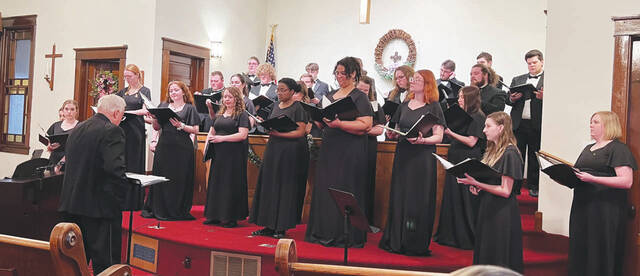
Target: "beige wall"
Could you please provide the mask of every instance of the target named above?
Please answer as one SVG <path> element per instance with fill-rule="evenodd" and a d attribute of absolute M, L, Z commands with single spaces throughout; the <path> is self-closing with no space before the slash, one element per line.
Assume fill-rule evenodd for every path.
<path fill-rule="evenodd" d="M 89 1 L 79 0 L 72 0 L 52 2 L 44 0 L 0 0 L 0 9 L 3 17 L 23 15 L 37 15 L 36 38 L 33 80 L 33 92 L 30 145 L 31 149 L 46 148 L 38 142 L 39 124 L 46 130 L 57 118 L 57 110 L 65 99 L 73 99 L 74 90 L 75 52 L 73 48 L 116 46 L 128 45 L 127 62 L 136 63 L 149 74 L 152 74 L 152 52 L 148 50 L 152 47 L 153 37 L 153 21 L 147 18 L 153 18 L 156 1 L 138 0 Z M 0 168 L 0 177 L 10 176 L 16 165 L 28 159 L 28 155 L 0 153 L 0 158 L 3 164 Z M 46 74 L 50 74 L 51 59 L 44 59 L 45 54 L 51 53 L 53 43 L 56 43 L 56 51 L 64 55 L 56 60 L 54 91 L 50 91 L 48 84 L 43 78 Z"/>
<path fill-rule="evenodd" d="M 588 121 L 591 114 L 600 110 L 610 110 L 613 60 L 613 29 L 612 16 L 621 16 L 636 15 L 640 13 L 640 6 L 636 0 L 592 1 L 587 4 L 583 1 L 573 0 L 549 1 L 547 41 L 546 48 L 545 98 L 543 112 L 542 149 L 574 163 L 584 146 L 590 142 Z M 570 190 L 556 184 L 546 176 L 542 174 L 540 188 L 539 211 L 543 212 L 543 230 L 554 233 L 568 235 L 568 223 L 572 194 Z"/>
<path fill-rule="evenodd" d="M 546 1 L 528 1 L 525 8 L 522 1 L 487 0 L 483 1 L 453 0 L 448 1 L 434 0 L 371 0 L 371 24 L 358 24 L 359 1 L 329 0 L 320 1 L 302 0 L 297 1 L 279 0 L 269 0 L 267 24 L 277 24 L 276 49 L 278 78 L 287 76 L 297 78 L 304 72 L 304 66 L 313 60 L 320 65 L 319 79 L 333 83 L 332 69 L 338 60 L 348 55 L 362 58 L 366 69 L 375 80 L 378 91 L 386 93 L 391 87 L 391 82 L 382 80 L 374 69 L 374 51 L 380 38 L 391 29 L 402 29 L 411 35 L 416 44 L 417 52 L 416 69 L 431 69 L 438 77 L 441 62 L 452 58 L 457 64 L 456 72 L 459 79 L 468 84 L 470 68 L 476 61 L 476 57 L 482 50 L 494 54 L 494 69 L 509 82 L 513 76 L 526 73 L 525 52 L 535 48 L 545 51 Z"/>

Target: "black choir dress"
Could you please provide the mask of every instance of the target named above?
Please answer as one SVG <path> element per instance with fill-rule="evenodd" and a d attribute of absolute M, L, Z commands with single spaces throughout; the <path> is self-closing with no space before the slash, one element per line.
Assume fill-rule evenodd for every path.
<path fill-rule="evenodd" d="M 369 222 L 369 224 L 373 224 L 374 217 L 375 191 L 376 170 L 377 154 L 377 144 L 378 146 L 377 136 L 368 135 L 368 167 L 369 185 L 367 188 L 367 193 L 365 205 L 367 211 L 366 215 Z M 381 106 L 376 102 L 372 102 L 372 107 L 374 110 L 373 122 L 373 126 L 386 124 L 386 120 L 384 112 Z M 377 107 L 373 108 L 374 104 Z"/>
<path fill-rule="evenodd" d="M 594 275 L 602 276 L 623 274 L 623 268 L 626 228 L 628 217 L 627 189 L 618 189 L 592 183 L 585 183 L 575 187 L 570 217 L 569 262 L 569 275 L 579 275 L 583 276 Z M 594 176 L 616 176 L 615 168 L 625 166 L 637 169 L 636 161 L 627 145 L 617 140 L 613 140 L 602 148 L 591 151 L 592 144 L 585 147 L 575 163 L 575 167 Z"/>
<path fill-rule="evenodd" d="M 153 215 L 160 220 L 191 220 L 195 218 L 190 214 L 192 204 L 194 185 L 194 176 L 195 156 L 194 143 L 189 133 L 181 130 L 177 130 L 169 121 L 160 127 L 162 127 L 154 156 L 153 170 L 152 175 L 163 176 L 169 179 L 169 182 L 158 184 L 151 186 L 148 198 L 151 202 L 147 204 L 151 207 Z M 180 117 L 182 122 L 190 126 L 197 126 L 201 120 L 194 105 L 186 103 L 181 110 L 176 112 Z M 158 107 L 168 107 L 168 103 L 162 103 Z"/>
<path fill-rule="evenodd" d="M 121 122 L 119 126 L 124 130 L 126 140 L 125 145 L 125 161 L 127 169 L 127 172 L 132 172 L 142 174 L 146 172 L 145 165 L 146 135 L 145 130 L 145 124 L 143 116 L 139 116 L 130 114 L 125 114 L 125 120 Z M 140 95 L 140 92 L 149 99 L 151 97 L 149 88 L 143 86 L 134 95 L 126 95 L 127 88 L 121 90 L 116 94 L 125 100 L 126 104 L 125 111 L 142 109 L 144 101 Z"/>
<path fill-rule="evenodd" d="M 248 157 L 248 142 L 245 138 L 245 141 L 213 143 L 215 156 L 212 160 L 208 183 L 207 197 L 204 214 L 207 220 L 231 221 L 244 220 L 248 215 L 247 161 Z M 217 114 L 213 121 L 213 126 L 217 135 L 227 135 L 238 133 L 240 127 L 246 128 L 250 128 L 250 124 L 247 113 L 243 112 L 235 118 L 232 116 L 227 117 Z"/>
<path fill-rule="evenodd" d="M 508 199 L 482 190 L 479 195 L 479 207 L 475 231 L 475 239 L 473 264 L 484 264 L 502 266 L 523 273 L 523 253 L 521 219 L 515 191 L 513 189 Z M 520 154 L 515 145 L 509 145 L 500 159 L 492 167 L 503 175 L 511 177 L 514 181 L 523 179 L 523 162 Z M 501 177 L 482 181 L 496 184 L 501 183 Z"/>
<path fill-rule="evenodd" d="M 321 244 L 325 246 L 333 246 L 340 247 L 345 244 L 343 232 L 344 232 L 343 216 L 328 192 L 329 187 L 353 193 L 361 208 L 366 214 L 365 199 L 369 179 L 367 175 L 367 135 L 354 135 L 337 128 L 323 127 L 322 142 L 316 168 L 316 180 L 313 188 L 311 206 L 305 237 L 305 241 Z M 348 96 L 353 99 L 360 117 L 367 116 L 373 116 L 373 111 L 366 95 L 357 89 L 353 89 Z M 366 233 L 350 225 L 349 245 L 353 247 L 363 247 L 366 240 Z M 336 101 L 333 97 L 336 91 L 331 91 L 326 96 L 332 102 Z"/>
<path fill-rule="evenodd" d="M 48 136 L 64 134 L 68 134 L 74 129 L 72 128 L 66 130 L 62 129 L 61 125 L 63 121 L 59 121 L 52 124 L 47 131 Z M 51 152 L 49 158 L 49 164 L 55 164 L 57 163 L 64 157 L 65 153 L 65 148 L 64 146 L 60 146 Z"/>
<path fill-rule="evenodd" d="M 478 201 L 476 197 L 469 190 L 468 186 L 458 183 L 455 176 L 450 174 L 446 174 L 440 211 L 439 225 L 434 240 L 440 244 L 463 249 L 473 249 L 474 241 L 474 231 L 477 213 Z M 474 120 L 464 129 L 459 134 L 465 136 L 471 136 L 479 138 L 473 147 L 469 147 L 461 142 L 452 138 L 448 152 L 448 161 L 454 164 L 458 163 L 468 158 L 481 160 L 486 146 L 486 138 L 483 132 L 484 125 L 486 117 L 483 113 L 478 112 L 470 115 Z"/>
<path fill-rule="evenodd" d="M 379 243 L 379 247 L 390 252 L 409 255 L 424 256 L 430 255 L 429 247 L 431 239 L 435 214 L 437 185 L 436 160 L 432 154 L 436 151 L 436 145 L 410 144 L 405 137 L 400 137 L 396 147 L 392 171 L 388 213 L 384 234 Z M 438 125 L 446 126 L 443 113 L 439 102 L 434 102 L 412 110 L 407 100 L 401 104 L 391 120 L 402 131 L 408 131 L 422 115 L 430 113 L 439 118 Z M 431 129 L 425 138 L 433 134 Z"/>
<path fill-rule="evenodd" d="M 265 151 L 256 186 L 251 214 L 249 222 L 278 231 L 285 231 L 295 227 L 300 221 L 306 188 L 306 182 L 309 160 L 309 152 L 305 136 L 294 139 L 270 136 Z M 300 103 L 295 102 L 288 107 L 281 109 L 278 104 L 274 104 L 269 118 L 274 118 L 284 114 L 295 122 L 307 123 L 307 116 Z"/>

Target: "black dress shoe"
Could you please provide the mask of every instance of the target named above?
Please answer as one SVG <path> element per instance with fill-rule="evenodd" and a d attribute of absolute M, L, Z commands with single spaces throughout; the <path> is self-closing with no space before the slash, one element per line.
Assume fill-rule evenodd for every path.
<path fill-rule="evenodd" d="M 220 224 L 220 220 L 214 219 L 206 219 L 204 222 L 203 220 L 203 224 L 208 225 L 213 225 Z"/>
<path fill-rule="evenodd" d="M 275 231 L 274 235 L 273 233 L 273 238 L 278 239 L 280 239 L 285 238 L 286 234 L 286 232 L 284 231 Z"/>
<path fill-rule="evenodd" d="M 272 236 L 274 233 L 274 229 L 264 228 L 253 232 L 252 231 L 252 235 L 257 236 Z"/>
<path fill-rule="evenodd" d="M 222 227 L 227 228 L 233 228 L 237 226 L 237 222 L 235 221 L 229 221 L 221 225 Z"/>
<path fill-rule="evenodd" d="M 152 212 L 148 210 L 142 210 L 140 215 L 142 216 L 140 217 L 147 218 L 154 218 L 154 216 Z"/>
<path fill-rule="evenodd" d="M 529 189 L 529 195 L 533 197 L 538 197 L 539 192 L 537 191 L 539 190 L 535 190 L 531 189 L 530 191 Z"/>

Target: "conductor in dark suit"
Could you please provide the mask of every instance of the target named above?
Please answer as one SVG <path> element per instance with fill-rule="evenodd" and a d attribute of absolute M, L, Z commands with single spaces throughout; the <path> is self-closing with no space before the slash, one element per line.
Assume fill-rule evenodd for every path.
<path fill-rule="evenodd" d="M 69 136 L 66 145 L 66 167 L 60 199 L 60 205 L 59 209 L 66 221 L 78 224 L 82 233 L 87 261 L 92 261 L 93 270 L 96 275 L 112 265 L 120 263 L 121 249 L 121 223 L 122 219 L 121 208 L 128 185 L 125 175 L 125 138 L 124 131 L 118 126 L 124 113 L 125 101 L 120 97 L 114 94 L 101 97 L 97 108 L 99 112 L 87 120 L 79 124 Z"/>
<path fill-rule="evenodd" d="M 305 69 L 313 78 L 314 84 L 312 88 L 311 88 L 314 92 L 314 93 L 315 98 L 311 101 L 315 104 L 318 104 L 322 98 L 324 96 L 329 92 L 329 88 L 328 84 L 318 79 L 318 77 L 319 67 L 317 63 L 309 63 L 305 68 Z M 314 100 L 315 99 L 317 99 L 317 102 Z"/>
<path fill-rule="evenodd" d="M 500 111 L 504 110 L 506 98 L 506 94 L 501 90 L 490 85 L 489 84 L 488 80 L 492 78 L 490 70 L 485 65 L 481 64 L 476 64 L 472 66 L 470 76 L 470 80 L 471 84 L 480 88 L 481 104 L 481 108 L 484 114 L 488 115 L 494 112 Z"/>
<path fill-rule="evenodd" d="M 511 116 L 513 123 L 513 130 L 517 140 L 519 149 L 524 161 L 527 154 L 527 184 L 530 195 L 534 197 L 538 195 L 539 175 L 539 167 L 535 153 L 540 149 L 543 88 L 544 77 L 543 66 L 544 61 L 542 52 L 538 50 L 531 50 L 525 54 L 525 60 L 528 66 L 528 73 L 514 77 L 511 83 L 511 87 L 528 83 L 532 84 L 539 91 L 532 94 L 514 93 L 509 93 L 509 98 L 506 103 L 512 106 L 511 112 Z M 514 187 L 518 189 L 521 187 L 522 182 L 518 181 Z"/>

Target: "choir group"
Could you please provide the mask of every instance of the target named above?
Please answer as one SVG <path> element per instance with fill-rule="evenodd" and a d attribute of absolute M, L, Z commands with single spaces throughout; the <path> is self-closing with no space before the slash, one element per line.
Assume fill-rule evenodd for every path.
<path fill-rule="evenodd" d="M 530 194 L 537 197 L 539 168 L 534 154 L 539 150 L 543 91 L 543 59 L 541 51 L 533 50 L 524 55 L 529 73 L 515 77 L 509 87 L 491 67 L 492 56 L 482 52 L 471 69 L 470 87 L 456 79 L 454 61 L 443 61 L 438 80 L 431 70 L 414 70 L 408 66 L 399 66 L 394 73 L 393 86 L 386 100 L 398 104 L 396 111 L 387 115 L 377 101 L 374 80 L 367 76 L 358 58 L 346 57 L 337 62 L 332 71 L 338 86 L 331 91 L 328 84 L 317 79 L 318 65 L 311 62 L 298 82 L 290 77 L 276 81 L 275 69 L 269 64 L 262 64 L 253 56 L 248 61 L 248 72 L 231 76 L 229 87 L 224 87 L 224 75 L 216 70 L 210 77 L 211 88 L 192 93 L 184 82 L 174 80 L 168 84 L 167 101 L 158 106 L 169 108 L 179 116 L 162 123 L 148 112 L 145 100 L 151 97 L 149 89 L 141 84 L 140 69 L 134 65 L 127 65 L 124 76 L 129 86 L 116 93 L 126 101 L 127 117 L 120 124 L 126 136 L 126 171 L 145 173 L 145 122 L 153 126 L 153 174 L 170 179 L 170 183 L 151 186 L 141 216 L 163 220 L 191 220 L 195 160 L 193 134 L 205 130 L 212 156 L 203 224 L 236 227 L 237 221 L 246 219 L 262 228 L 252 234 L 281 238 L 300 222 L 308 175 L 309 153 L 306 136 L 322 137 L 305 240 L 327 246 L 363 247 L 367 239 L 367 233 L 351 226 L 350 234 L 345 241 L 343 218 L 330 195 L 328 187 L 352 193 L 371 222 L 373 217 L 377 136 L 382 135 L 385 127 L 407 132 L 423 116 L 430 114 L 436 118 L 431 127 L 414 138 L 386 130 L 385 139 L 397 141 L 392 171 L 388 216 L 378 247 L 399 254 L 428 256 L 431 239 L 443 245 L 473 250 L 473 263 L 498 265 L 523 272 L 521 220 L 516 198 L 525 177 L 524 160 L 528 160 L 527 183 Z M 574 165 L 583 184 L 575 187 L 570 222 L 570 275 L 619 275 L 623 258 L 626 200 L 636 162 L 627 146 L 620 142 L 621 130 L 617 116 L 610 112 L 596 112 L 590 119 L 591 138 L 596 141 L 584 149 Z M 500 177 L 476 179 L 467 174 L 461 178 L 448 174 L 445 181 L 439 226 L 432 236 L 436 202 L 436 144 L 449 143 L 448 161 L 457 163 L 467 158 L 477 159 L 499 172 Z M 251 211 L 248 207 L 247 182 L 248 137 L 250 133 L 270 135 L 261 166 Z M 313 120 L 304 105 L 323 107 L 349 97 L 357 114 Z M 61 120 L 50 127 L 49 134 L 71 132 L 77 123 L 77 102 L 65 101 L 61 109 Z M 444 113 L 453 104 L 465 111 L 471 119 L 463 128 L 455 131 L 448 127 Z M 284 116 L 296 124 L 286 132 L 263 127 L 261 122 Z M 219 101 L 207 100 L 208 113 L 197 112 L 193 95 L 219 95 Z M 57 163 L 65 153 L 53 144 L 48 146 L 52 163 Z M 529 83 L 537 89 L 529 93 L 509 89 Z M 254 104 L 261 95 L 274 102 L 268 106 Z M 512 106 L 510 114 L 503 112 L 506 104 Z"/>

